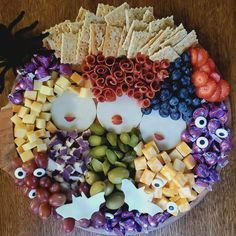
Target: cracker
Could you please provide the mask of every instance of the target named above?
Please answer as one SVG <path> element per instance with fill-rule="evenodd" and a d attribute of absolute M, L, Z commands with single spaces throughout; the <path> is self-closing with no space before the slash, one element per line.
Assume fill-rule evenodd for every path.
<path fill-rule="evenodd" d="M 86 13 L 89 11 L 87 10 L 82 7 L 80 7 L 78 14 L 76 18 L 76 21 L 84 21 Z"/>
<path fill-rule="evenodd" d="M 180 55 L 186 50 L 190 47 L 194 45 L 198 44 L 198 41 L 196 33 L 193 29 L 186 37 L 177 44 L 174 46 L 174 50 Z"/>
<path fill-rule="evenodd" d="M 118 58 L 120 56 L 127 55 L 127 50 L 125 50 L 122 46 L 126 37 L 127 33 L 126 28 L 124 25 L 122 32 L 121 37 L 119 44 L 119 46 L 117 54 Z"/>
<path fill-rule="evenodd" d="M 142 21 L 136 20 L 134 20 L 131 25 L 128 32 L 124 42 L 122 46 L 125 50 L 128 50 L 133 31 L 147 31 L 147 29 L 148 25 Z"/>
<path fill-rule="evenodd" d="M 78 40 L 77 48 L 76 53 L 76 64 L 82 64 L 83 61 L 88 54 L 89 46 L 89 44 L 85 42 L 82 42 Z"/>
<path fill-rule="evenodd" d="M 96 13 L 97 16 L 102 17 L 106 16 L 106 15 L 115 9 L 115 7 L 107 4 L 99 3 L 98 2 Z"/>
<path fill-rule="evenodd" d="M 162 48 L 163 48 L 169 45 L 170 46 L 174 47 L 177 44 L 187 36 L 187 31 L 184 29 L 171 36 L 170 37 L 170 38 L 164 41 L 160 46 Z"/>
<path fill-rule="evenodd" d="M 90 24 L 90 32 L 89 49 L 89 54 L 97 55 L 99 51 L 99 48 L 102 44 L 104 39 L 106 28 L 106 24 L 100 24 L 92 23 L 94 24 Z"/>
<path fill-rule="evenodd" d="M 83 25 L 83 23 L 81 22 L 72 22 L 68 25 L 69 29 L 69 32 L 74 33 L 74 34 L 79 33 Z"/>
<path fill-rule="evenodd" d="M 151 60 L 154 61 L 158 60 L 167 59 L 171 62 L 173 62 L 176 58 L 180 57 L 179 56 L 172 47 L 168 46 L 164 48 L 157 52 L 151 56 L 150 57 Z"/>
<path fill-rule="evenodd" d="M 151 11 L 148 9 L 147 9 L 144 14 L 143 17 L 143 21 L 146 23 L 148 23 L 154 20 L 155 19 L 154 16 L 153 11 Z"/>
<path fill-rule="evenodd" d="M 159 30 L 164 28 L 168 26 L 173 27 L 174 27 L 174 23 L 173 16 L 171 16 L 164 18 L 155 20 L 149 23 L 149 31 L 152 32 L 158 32 Z"/>
<path fill-rule="evenodd" d="M 120 27 L 113 26 L 109 25 L 107 25 L 106 27 L 105 40 L 104 38 L 103 49 L 103 55 L 106 56 L 116 56 L 118 51 L 120 38 L 121 38 L 121 34 L 123 29 Z"/>
<path fill-rule="evenodd" d="M 180 31 L 186 28 L 183 27 L 183 26 L 182 22 L 179 26 L 174 29 L 170 36 L 171 37 L 176 34 Z"/>
<path fill-rule="evenodd" d="M 123 27 L 125 24 L 125 10 L 129 8 L 129 6 L 126 2 L 124 3 L 109 13 L 104 17 L 106 22 L 110 25 L 119 27 Z"/>
<path fill-rule="evenodd" d="M 78 40 L 78 33 L 74 34 L 75 33 L 62 33 L 62 37 L 61 54 L 61 63 L 65 63 L 74 64 L 76 63 L 76 51 Z"/>

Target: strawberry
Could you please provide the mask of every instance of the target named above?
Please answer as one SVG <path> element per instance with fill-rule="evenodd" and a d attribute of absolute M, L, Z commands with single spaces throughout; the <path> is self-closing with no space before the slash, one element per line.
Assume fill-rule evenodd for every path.
<path fill-rule="evenodd" d="M 192 80 L 193 84 L 197 87 L 201 87 L 205 85 L 208 81 L 209 79 L 207 73 L 206 73 L 202 71 L 195 71 L 192 75 Z"/>
<path fill-rule="evenodd" d="M 112 116 L 112 122 L 114 125 L 118 125 L 122 124 L 122 117 L 119 115 L 116 115 Z"/>
<path fill-rule="evenodd" d="M 221 79 L 220 73 L 219 75 L 217 72 L 212 72 L 214 73 L 211 73 L 209 77 L 213 79 L 217 82 L 219 82 Z"/>
<path fill-rule="evenodd" d="M 207 83 L 203 86 L 201 87 L 197 87 L 196 90 L 196 95 L 200 98 L 207 99 L 211 97 L 214 93 L 216 89 L 217 85 L 217 84 L 213 79 L 209 79 Z"/>
<path fill-rule="evenodd" d="M 211 97 L 206 99 L 207 101 L 212 102 L 218 102 L 220 98 L 221 92 L 221 87 L 218 83 L 215 91 Z"/>
<path fill-rule="evenodd" d="M 76 118 L 73 116 L 65 116 L 64 118 L 67 122 L 71 122 L 75 120 Z"/>
<path fill-rule="evenodd" d="M 216 67 L 214 61 L 213 62 L 212 58 L 208 58 L 207 63 L 211 69 L 211 71 L 214 71 Z"/>
<path fill-rule="evenodd" d="M 221 79 L 218 83 L 218 84 L 221 88 L 221 92 L 219 101 L 221 101 L 225 100 L 225 98 L 229 95 L 230 91 L 230 87 L 229 83 L 225 80 Z"/>
<path fill-rule="evenodd" d="M 189 50 L 191 57 L 191 61 L 192 65 L 195 65 L 196 64 L 198 55 L 197 48 L 190 48 Z"/>
<path fill-rule="evenodd" d="M 198 48 L 198 54 L 197 59 L 196 66 L 199 67 L 203 66 L 207 61 L 209 57 L 208 53 L 205 49 L 201 48 Z"/>

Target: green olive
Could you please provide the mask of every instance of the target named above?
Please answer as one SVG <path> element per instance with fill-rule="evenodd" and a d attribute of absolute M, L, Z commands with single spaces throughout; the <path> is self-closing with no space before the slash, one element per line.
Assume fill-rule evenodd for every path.
<path fill-rule="evenodd" d="M 131 169 L 134 169 L 135 168 L 134 161 L 129 164 L 129 165 Z"/>
<path fill-rule="evenodd" d="M 108 132 L 106 136 L 106 137 L 108 141 L 112 146 L 116 146 L 117 144 L 117 134 L 116 134 L 112 132 Z"/>
<path fill-rule="evenodd" d="M 113 193 L 107 198 L 106 202 L 106 206 L 108 209 L 115 210 L 121 207 L 124 203 L 124 194 L 121 192 L 115 192 Z"/>
<path fill-rule="evenodd" d="M 121 191 L 122 184 L 117 184 L 115 185 L 116 189 Z"/>
<path fill-rule="evenodd" d="M 118 167 L 122 167 L 127 168 L 127 165 L 126 164 L 122 162 L 117 161 L 113 164 Z"/>
<path fill-rule="evenodd" d="M 113 191 L 114 190 L 114 186 L 109 180 L 105 180 L 104 182 L 106 186 L 105 189 L 105 196 L 106 196 L 110 195 Z"/>
<path fill-rule="evenodd" d="M 91 156 L 97 158 L 95 157 L 100 157 L 105 156 L 107 148 L 107 146 L 103 145 L 99 146 L 98 146 L 91 149 L 90 152 Z"/>
<path fill-rule="evenodd" d="M 132 151 L 128 152 L 127 152 L 124 157 L 123 159 L 122 157 L 122 162 L 129 163 L 133 162 L 136 156 L 136 153 Z"/>
<path fill-rule="evenodd" d="M 118 158 L 119 159 L 120 159 L 124 156 L 123 152 L 116 150 L 114 150 L 115 153 Z"/>
<path fill-rule="evenodd" d="M 134 135 L 136 134 L 131 134 L 131 136 L 129 144 L 131 147 L 134 147 L 138 144 L 139 140 L 138 136 Z"/>
<path fill-rule="evenodd" d="M 125 143 L 122 143 L 118 138 L 118 145 L 120 150 L 125 153 L 129 151 L 129 146 L 124 144 Z"/>
<path fill-rule="evenodd" d="M 105 176 L 107 176 L 107 174 L 109 170 L 111 165 L 110 164 L 108 160 L 105 160 L 102 165 L 103 171 Z"/>
<path fill-rule="evenodd" d="M 111 164 L 114 164 L 117 160 L 117 156 L 116 155 L 112 150 L 108 149 L 106 151 L 106 156 L 108 160 Z"/>
<path fill-rule="evenodd" d="M 104 191 L 106 186 L 104 182 L 102 181 L 97 181 L 94 183 L 93 184 L 90 189 L 90 194 L 91 196 L 96 195 L 96 194 Z"/>
<path fill-rule="evenodd" d="M 129 176 L 129 172 L 126 168 L 122 167 L 117 167 L 108 172 L 108 178 L 110 182 L 114 184 L 118 184 L 122 183 L 122 180 L 128 178 Z"/>
<path fill-rule="evenodd" d="M 95 182 L 99 180 L 100 180 L 100 178 L 98 174 L 94 172 L 90 171 L 87 171 L 86 175 L 85 173 L 85 179 L 88 184 L 91 185 Z"/>
<path fill-rule="evenodd" d="M 88 140 L 91 147 L 92 146 L 98 146 L 102 144 L 102 137 L 97 135 L 91 135 Z"/>
<path fill-rule="evenodd" d="M 130 142 L 130 137 L 128 133 L 121 133 L 120 135 L 120 139 L 122 143 L 128 145 Z"/>
<path fill-rule="evenodd" d="M 90 131 L 95 134 L 98 135 L 103 135 L 105 133 L 105 129 L 97 122 L 93 123 L 90 127 Z"/>
<path fill-rule="evenodd" d="M 93 158 L 91 162 L 91 164 L 95 172 L 102 172 L 103 170 L 103 166 L 102 162 L 101 162 L 98 160 L 94 158 Z"/>

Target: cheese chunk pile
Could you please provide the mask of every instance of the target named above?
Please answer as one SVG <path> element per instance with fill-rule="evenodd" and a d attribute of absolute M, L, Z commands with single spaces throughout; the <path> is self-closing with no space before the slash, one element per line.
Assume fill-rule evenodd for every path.
<path fill-rule="evenodd" d="M 138 156 L 134 161 L 136 172 L 135 181 L 139 183 L 139 187 L 145 186 L 145 192 L 153 194 L 153 202 L 163 209 L 176 216 L 180 212 L 185 212 L 190 210 L 190 202 L 196 199 L 198 194 L 204 190 L 204 188 L 200 187 L 195 184 L 195 178 L 192 170 L 197 163 L 191 154 L 191 150 L 185 142 L 178 144 L 175 149 L 168 154 L 166 151 L 160 152 L 157 147 L 155 142 L 153 141 L 146 144 L 140 143 L 134 148 Z"/>

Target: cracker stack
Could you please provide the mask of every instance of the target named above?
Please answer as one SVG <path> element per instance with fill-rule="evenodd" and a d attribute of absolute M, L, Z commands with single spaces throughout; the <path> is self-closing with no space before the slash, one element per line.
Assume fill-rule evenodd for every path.
<path fill-rule="evenodd" d="M 129 58 L 135 57 L 140 52 L 145 55 L 149 56 L 151 60 L 160 60 L 164 58 L 174 61 L 177 58 L 189 47 L 198 43 L 196 32 L 193 30 L 189 34 L 181 23 L 178 27 L 174 23 L 173 16 L 160 19 L 155 19 L 153 13 L 153 7 L 147 7 L 131 8 L 126 2 L 121 5 L 116 7 L 99 3 L 95 14 L 81 7 L 74 23 L 67 20 L 45 31 L 49 32 L 49 36 L 44 40 L 44 45 L 48 48 L 55 50 L 56 57 L 61 58 L 61 63 L 77 64 L 81 64 L 88 54 L 92 54 L 97 55 L 100 51 L 106 56 L 114 56 L 116 57 L 125 55 Z"/>

